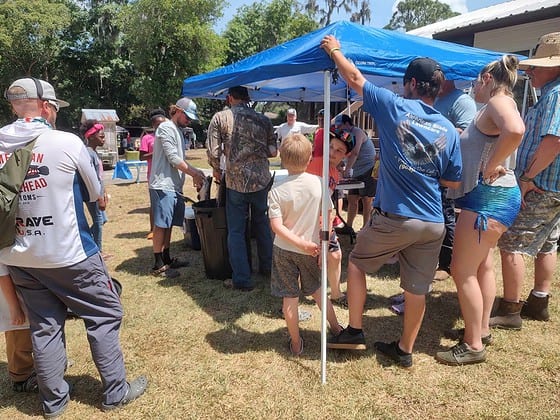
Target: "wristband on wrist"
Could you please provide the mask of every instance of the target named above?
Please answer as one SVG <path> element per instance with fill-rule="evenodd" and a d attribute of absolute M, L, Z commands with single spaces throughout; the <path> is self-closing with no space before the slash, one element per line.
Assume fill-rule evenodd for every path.
<path fill-rule="evenodd" d="M 522 174 L 519 178 L 520 181 L 525 182 L 534 182 L 534 178 L 531 178 L 524 175 L 526 174 Z"/>
<path fill-rule="evenodd" d="M 329 55 L 332 60 L 332 54 L 336 51 L 341 51 L 341 49 L 339 47 L 335 47 L 333 48 L 329 51 Z"/>

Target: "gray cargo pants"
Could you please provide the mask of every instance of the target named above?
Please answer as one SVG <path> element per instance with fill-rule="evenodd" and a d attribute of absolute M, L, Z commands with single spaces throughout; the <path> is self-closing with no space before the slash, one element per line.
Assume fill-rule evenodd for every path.
<path fill-rule="evenodd" d="M 103 398 L 105 404 L 114 404 L 121 401 L 128 389 L 123 357 L 119 340 L 119 331 L 123 312 L 119 297 L 101 257 L 98 253 L 72 266 L 60 268 L 25 268 L 9 266 L 9 271 L 26 307 L 32 334 L 33 351 L 40 395 L 45 413 L 53 413 L 66 405 L 69 399 L 69 385 L 63 378 L 67 363 L 64 328 L 68 308 L 84 320 L 93 360 L 100 374 L 103 385 Z"/>

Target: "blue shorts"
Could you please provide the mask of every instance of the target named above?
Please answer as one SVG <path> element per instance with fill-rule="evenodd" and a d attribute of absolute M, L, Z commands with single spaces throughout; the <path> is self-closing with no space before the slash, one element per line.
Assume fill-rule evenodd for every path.
<path fill-rule="evenodd" d="M 154 225 L 160 228 L 170 228 L 173 226 L 183 226 L 185 207 L 184 199 L 176 192 L 165 191 L 161 190 L 149 189 L 151 208 L 153 213 Z"/>
<path fill-rule="evenodd" d="M 521 195 L 518 187 L 503 187 L 487 185 L 479 181 L 478 185 L 471 191 L 464 196 L 454 200 L 456 207 L 474 212 L 478 214 L 483 218 L 490 218 L 497 221 L 508 228 L 512 225 L 520 209 L 521 203 Z"/>

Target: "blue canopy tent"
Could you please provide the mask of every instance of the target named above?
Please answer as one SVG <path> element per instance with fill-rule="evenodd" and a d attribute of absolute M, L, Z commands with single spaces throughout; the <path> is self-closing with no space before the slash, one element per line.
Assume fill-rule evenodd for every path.
<path fill-rule="evenodd" d="M 207 73 L 184 79 L 182 91 L 183 96 L 224 99 L 227 88 L 239 85 L 245 86 L 250 90 L 252 101 L 284 101 L 323 102 L 324 96 L 323 71 L 334 71 L 333 61 L 318 47 L 324 35 L 332 34 L 340 41 L 342 51 L 371 82 L 400 91 L 404 73 L 409 62 L 416 57 L 423 56 L 432 58 L 440 63 L 447 79 L 458 80 L 473 80 L 484 65 L 500 57 L 502 53 L 391 31 L 369 27 L 350 22 L 342 21 L 330 25 L 249 57 L 238 62 Z M 342 102 L 359 99 L 355 92 L 347 92 L 345 81 L 334 74 L 330 88 L 330 102 Z"/>
<path fill-rule="evenodd" d="M 182 94 L 189 97 L 199 98 L 224 99 L 228 88 L 234 86 L 244 86 L 249 89 L 252 100 L 286 102 L 292 101 L 309 102 L 324 102 L 325 118 L 323 145 L 323 195 L 322 216 L 325 221 L 330 208 L 328 182 L 328 153 L 329 149 L 328 126 L 330 119 L 330 102 L 346 102 L 360 99 L 356 93 L 349 89 L 343 79 L 337 75 L 333 62 L 319 46 L 325 35 L 332 34 L 340 41 L 341 49 L 346 57 L 351 60 L 367 79 L 379 86 L 384 86 L 400 94 L 402 87 L 402 78 L 410 61 L 420 56 L 430 57 L 439 62 L 448 80 L 466 81 L 475 79 L 484 65 L 501 57 L 501 53 L 425 38 L 403 33 L 374 28 L 344 21 L 333 24 L 249 57 L 238 62 L 201 75 L 191 77 L 184 80 Z M 320 233 L 322 238 L 322 308 L 326 306 L 328 232 L 324 231 Z M 321 382 L 326 383 L 326 311 L 322 311 L 321 337 Z"/>

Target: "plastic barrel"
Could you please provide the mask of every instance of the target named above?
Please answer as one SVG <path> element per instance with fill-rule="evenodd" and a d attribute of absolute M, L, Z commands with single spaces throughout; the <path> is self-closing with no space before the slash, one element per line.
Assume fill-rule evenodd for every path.
<path fill-rule="evenodd" d="M 227 245 L 227 229 L 225 207 L 217 207 L 217 201 L 214 199 L 193 203 L 193 207 L 195 214 L 195 221 L 200 239 L 205 269 L 206 276 L 211 279 L 218 279 L 222 280 L 231 278 L 232 274 Z"/>

